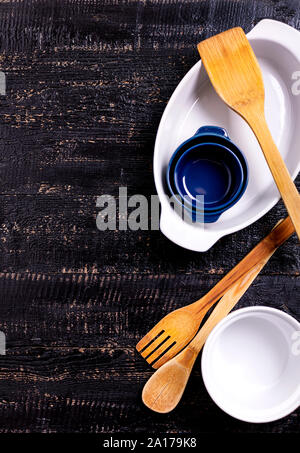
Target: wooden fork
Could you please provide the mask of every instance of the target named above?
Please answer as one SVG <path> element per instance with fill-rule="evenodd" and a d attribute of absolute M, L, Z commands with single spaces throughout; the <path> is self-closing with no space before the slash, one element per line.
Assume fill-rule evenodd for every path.
<path fill-rule="evenodd" d="M 145 385 L 143 390 L 142 397 L 144 404 L 155 412 L 165 413 L 169 412 L 175 408 L 181 398 L 187 383 L 195 361 L 207 338 L 211 331 L 218 323 L 222 319 L 228 314 L 237 303 L 276 250 L 276 245 L 274 248 L 269 250 L 265 255 L 252 269 L 248 274 L 239 279 L 225 294 L 216 306 L 211 314 L 192 341 L 176 356 L 166 363 L 155 372 Z M 286 230 L 287 234 L 286 239 L 289 237 L 288 230 Z"/>
<path fill-rule="evenodd" d="M 197 301 L 191 304 L 176 310 L 167 315 L 151 330 L 144 336 L 136 346 L 137 350 L 154 369 L 158 368 L 173 357 L 185 347 L 193 338 L 196 334 L 205 315 L 215 302 L 220 299 L 231 286 L 257 266 L 257 264 L 269 254 L 271 254 L 293 233 L 294 229 L 290 218 L 288 217 L 275 227 L 250 253 L 223 278 L 203 297 Z"/>
<path fill-rule="evenodd" d="M 281 155 L 273 140 L 265 118 L 264 107 L 264 85 L 261 70 L 251 46 L 243 30 L 238 27 L 226 31 L 203 41 L 198 44 L 198 50 L 209 77 L 216 91 L 226 104 L 245 119 L 253 131 L 257 138 L 289 214 L 293 223 L 299 239 L 300 239 L 300 198 L 296 187 L 292 180 Z"/>

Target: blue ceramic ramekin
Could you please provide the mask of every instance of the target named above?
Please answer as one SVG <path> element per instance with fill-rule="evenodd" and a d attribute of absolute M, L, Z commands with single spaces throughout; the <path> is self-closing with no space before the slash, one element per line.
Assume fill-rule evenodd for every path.
<path fill-rule="evenodd" d="M 216 222 L 222 213 L 234 205 L 241 197 L 246 189 L 248 181 L 248 167 L 245 158 L 240 150 L 230 139 L 225 129 L 214 126 L 204 126 L 199 129 L 194 136 L 187 140 L 178 147 L 171 158 L 167 171 L 167 182 L 170 192 L 178 203 L 182 205 L 195 222 L 200 219 L 206 223 Z"/>

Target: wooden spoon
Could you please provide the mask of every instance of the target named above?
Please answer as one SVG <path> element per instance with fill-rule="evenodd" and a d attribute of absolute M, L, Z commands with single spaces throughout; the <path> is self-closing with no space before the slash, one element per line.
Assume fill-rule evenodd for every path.
<path fill-rule="evenodd" d="M 207 338 L 211 331 L 218 323 L 222 319 L 227 315 L 240 299 L 279 246 L 277 241 L 270 244 L 271 248 L 265 251 L 265 255 L 257 263 L 246 275 L 242 277 L 226 292 L 194 339 L 176 356 L 157 370 L 148 381 L 144 387 L 142 394 L 142 398 L 145 405 L 154 411 L 162 413 L 167 413 L 174 409 L 180 401 L 188 380 L 195 361 Z M 278 232 L 280 228 L 288 219 L 278 223 L 274 228 L 274 232 Z M 285 241 L 294 232 L 293 227 L 290 231 L 286 231 Z"/>
<path fill-rule="evenodd" d="M 280 192 L 299 238 L 300 238 L 300 200 L 297 189 L 273 140 L 265 118 L 264 107 L 264 85 L 260 68 L 251 46 L 243 30 L 239 27 L 229 30 L 198 43 L 198 50 L 209 77 L 216 91 L 226 104 L 243 117 L 252 129 L 259 142 L 274 179 Z"/>

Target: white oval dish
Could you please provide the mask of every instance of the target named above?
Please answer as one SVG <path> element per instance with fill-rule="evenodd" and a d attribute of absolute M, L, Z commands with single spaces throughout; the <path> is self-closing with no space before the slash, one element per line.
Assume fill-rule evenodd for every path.
<path fill-rule="evenodd" d="M 275 421 L 293 412 L 300 404 L 300 346 L 299 342 L 300 324 L 297 320 L 282 311 L 268 307 L 246 307 L 235 311 L 221 321 L 213 330 L 209 336 L 203 350 L 201 366 L 204 383 L 208 392 L 213 400 L 223 411 L 240 420 L 255 423 L 261 423 Z"/>
<path fill-rule="evenodd" d="M 260 218 L 278 202 L 280 196 L 262 152 L 254 135 L 245 121 L 225 105 L 215 92 L 200 61 L 189 71 L 176 88 L 163 114 L 156 137 L 154 156 L 154 180 L 161 204 L 160 228 L 163 234 L 176 244 L 188 249 L 201 252 L 206 251 L 222 237 L 246 227 Z M 224 127 L 235 144 L 242 150 L 249 164 L 249 182 L 246 192 L 238 203 L 223 214 L 217 222 L 203 225 L 187 223 L 173 210 L 168 201 L 168 193 L 165 180 L 168 163 L 175 149 L 185 140 L 193 135 L 202 125 L 213 125 Z M 274 139 L 283 157 L 291 175 L 295 179 L 300 169 L 300 127 L 300 96 L 294 95 L 292 91 L 293 80 L 292 74 L 300 70 L 300 32 L 281 22 L 265 19 L 258 23 L 247 36 L 259 61 L 263 74 L 266 96 L 265 105 L 266 117 Z"/>

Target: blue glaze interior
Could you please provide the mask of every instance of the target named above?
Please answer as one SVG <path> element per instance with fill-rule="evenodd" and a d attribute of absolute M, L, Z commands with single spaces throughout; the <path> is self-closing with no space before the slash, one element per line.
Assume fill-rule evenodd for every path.
<path fill-rule="evenodd" d="M 236 197 L 243 183 L 243 169 L 238 159 L 234 153 L 226 147 L 222 145 L 214 143 L 202 143 L 194 146 L 183 153 L 177 162 L 174 171 L 174 180 L 175 186 L 180 196 L 186 200 L 184 202 L 196 207 L 197 195 L 204 195 L 204 206 L 198 203 L 197 208 L 201 208 L 212 210 L 219 209 L 224 207 Z"/>

